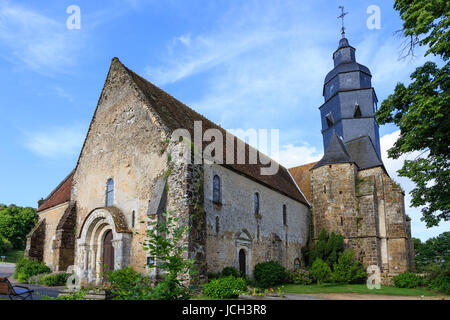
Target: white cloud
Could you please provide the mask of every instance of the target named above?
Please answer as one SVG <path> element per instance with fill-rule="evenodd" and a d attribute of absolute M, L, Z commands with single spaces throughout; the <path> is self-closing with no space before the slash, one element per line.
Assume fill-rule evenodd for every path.
<path fill-rule="evenodd" d="M 24 146 L 36 155 L 47 158 L 56 159 L 74 156 L 80 152 L 86 133 L 84 127 L 80 125 L 76 125 L 71 127 L 67 126 L 63 127 L 55 127 L 47 128 L 41 131 L 29 132 L 24 133 L 25 137 Z"/>
<path fill-rule="evenodd" d="M 404 161 L 408 159 L 411 160 L 419 156 L 421 152 L 414 152 L 396 159 L 390 159 L 387 155 L 387 150 L 391 148 L 400 135 L 400 130 L 387 134 L 380 138 L 381 146 L 382 158 L 386 168 L 391 178 L 400 184 L 405 192 L 405 202 L 406 212 L 412 220 L 411 222 L 412 228 L 412 236 L 425 240 L 431 237 L 434 237 L 445 231 L 450 230 L 450 222 L 441 222 L 438 227 L 427 228 L 425 224 L 419 219 L 422 217 L 421 208 L 415 208 L 411 207 L 411 197 L 409 193 L 414 187 L 414 183 L 408 178 L 398 176 L 397 171 L 402 168 Z"/>
<path fill-rule="evenodd" d="M 74 65 L 76 53 L 80 49 L 81 43 L 81 33 L 66 29 L 65 20 L 59 21 L 50 18 L 38 12 L 23 6 L 0 0 L 0 52 L 4 58 L 12 62 L 18 66 L 24 66 L 38 72 L 45 74 L 50 74 L 56 72 L 63 72 L 66 68 Z"/>
<path fill-rule="evenodd" d="M 279 155 L 273 158 L 278 162 L 287 168 L 291 168 L 320 160 L 322 156 L 322 153 L 318 151 L 315 147 L 307 145 L 296 146 L 292 144 L 286 144 L 288 145 L 283 145 L 280 149 Z"/>

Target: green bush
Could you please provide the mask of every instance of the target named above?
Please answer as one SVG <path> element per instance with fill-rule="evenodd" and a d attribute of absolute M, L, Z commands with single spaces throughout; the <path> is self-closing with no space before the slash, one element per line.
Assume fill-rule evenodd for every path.
<path fill-rule="evenodd" d="M 290 271 L 288 274 L 289 283 L 296 284 L 304 285 L 308 285 L 312 283 L 311 275 L 310 274 L 308 270 L 302 269 L 297 269 Z"/>
<path fill-rule="evenodd" d="M 35 259 L 21 258 L 17 263 L 13 277 L 21 283 L 27 283 L 28 279 L 32 276 L 45 273 L 50 273 L 51 271 L 49 267 L 45 265 L 46 264 Z"/>
<path fill-rule="evenodd" d="M 317 283 L 319 285 L 323 282 L 329 281 L 331 273 L 331 270 L 327 263 L 325 263 L 322 259 L 318 258 L 316 258 L 316 259 L 312 265 L 310 272 L 312 277 Z"/>
<path fill-rule="evenodd" d="M 232 276 L 236 277 L 237 278 L 241 276 L 241 275 L 238 270 L 234 267 L 225 267 L 221 273 L 221 276 L 225 277 Z"/>
<path fill-rule="evenodd" d="M 284 283 L 287 279 L 287 274 L 285 268 L 278 263 L 279 262 L 271 261 L 269 262 L 265 262 L 257 264 L 254 269 L 254 279 L 257 286 L 263 288 L 267 288 L 275 286 Z"/>
<path fill-rule="evenodd" d="M 431 289 L 437 290 L 445 294 L 450 295 L 450 275 L 441 275 L 430 281 L 428 287 Z"/>
<path fill-rule="evenodd" d="M 114 300 L 143 300 L 150 299 L 152 294 L 152 288 L 150 280 L 146 276 L 142 275 L 130 267 L 128 267 L 123 269 L 106 272 L 105 275 L 106 281 L 109 283 L 111 292 L 114 296 Z"/>
<path fill-rule="evenodd" d="M 7 252 L 13 249 L 13 247 L 10 241 L 5 238 L 4 238 L 0 236 L 0 255 L 6 255 Z"/>
<path fill-rule="evenodd" d="M 322 229 L 318 237 L 317 241 L 314 245 L 313 249 L 306 253 L 307 263 L 310 267 L 314 261 L 318 258 L 327 263 L 327 265 L 331 268 L 337 261 L 340 253 L 344 251 L 344 239 L 342 235 L 332 232 L 329 236 L 325 229 Z"/>
<path fill-rule="evenodd" d="M 67 279 L 69 278 L 70 274 L 66 273 L 53 273 L 55 274 L 51 274 L 43 276 L 41 282 L 38 284 L 40 284 L 51 287 L 54 286 L 62 286 L 66 285 Z"/>
<path fill-rule="evenodd" d="M 422 285 L 423 281 L 422 277 L 413 273 L 403 273 L 394 277 L 394 283 L 395 287 L 402 288 L 415 288 Z"/>
<path fill-rule="evenodd" d="M 361 262 L 357 261 L 354 257 L 355 253 L 353 249 L 350 248 L 339 254 L 338 262 L 334 264 L 333 269 L 331 276 L 332 280 L 337 283 L 351 283 L 360 282 L 368 277 Z"/>
<path fill-rule="evenodd" d="M 446 294 L 450 294 L 450 263 L 444 263 L 443 265 L 431 264 L 426 267 L 426 276 L 424 280 L 424 285 L 431 289 L 439 291 Z"/>
<path fill-rule="evenodd" d="M 211 280 L 209 283 L 204 284 L 203 289 L 204 294 L 212 298 L 221 299 L 227 299 L 234 298 L 238 297 L 240 293 L 246 292 L 247 288 L 246 281 L 242 278 L 236 278 L 232 276 L 227 276 L 229 277 L 225 277 Z"/>

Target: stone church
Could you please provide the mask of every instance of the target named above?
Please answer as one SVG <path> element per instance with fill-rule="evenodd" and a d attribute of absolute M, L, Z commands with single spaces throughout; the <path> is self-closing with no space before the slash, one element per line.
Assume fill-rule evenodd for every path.
<path fill-rule="evenodd" d="M 355 49 L 343 38 L 333 56 L 334 68 L 326 77 L 323 92 L 325 102 L 320 108 L 325 155 L 319 162 L 288 169 L 280 165 L 275 174 L 262 174 L 264 167 L 273 161 L 124 66 L 117 58 L 113 59 L 75 169 L 45 198 L 38 202 L 39 222 L 28 236 L 26 255 L 43 261 L 55 271 L 64 271 L 72 265 L 82 283 L 101 284 L 103 271 L 131 266 L 138 271 L 155 276 L 158 271 L 147 267 L 156 261 L 141 248 L 149 224 L 162 218 L 164 211 L 177 217 L 191 227 L 184 240 L 188 246 L 187 256 L 193 258 L 201 276 L 220 271 L 227 266 L 233 266 L 251 277 L 255 264 L 274 259 L 290 270 L 304 265 L 303 249 L 316 239 L 322 228 L 342 234 L 347 245 L 355 248 L 358 258 L 366 265 L 378 265 L 384 274 L 394 274 L 413 269 L 413 251 L 409 219 L 405 213 L 403 190 L 389 177 L 381 159 L 378 129 L 374 117 L 377 101 L 369 69 L 355 62 Z M 211 138 L 211 129 L 227 138 L 206 156 Z M 255 162 L 228 162 L 228 155 L 234 160 L 242 154 L 248 159 L 254 151 L 259 156 Z M 205 151 L 197 162 L 190 152 L 197 147 Z M 196 123 L 200 123 L 201 144 L 195 142 Z"/>

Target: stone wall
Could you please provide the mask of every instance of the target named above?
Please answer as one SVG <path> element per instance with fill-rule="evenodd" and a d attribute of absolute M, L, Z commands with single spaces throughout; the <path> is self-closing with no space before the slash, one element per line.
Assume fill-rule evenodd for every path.
<path fill-rule="evenodd" d="M 343 235 L 346 245 L 353 247 L 356 251 L 356 255 L 366 267 L 373 264 L 379 266 L 382 273 L 391 275 L 411 270 L 413 264 L 412 259 L 414 255 L 412 242 L 404 207 L 404 196 L 400 187 L 390 178 L 382 167 L 377 167 L 358 171 L 355 165 L 342 163 L 324 166 L 312 170 L 311 181 L 312 204 L 313 208 L 314 233 L 316 238 L 323 227 L 329 232 L 337 232 Z"/>
<path fill-rule="evenodd" d="M 24 253 L 24 257 L 33 258 L 43 262 L 44 248 L 45 241 L 46 223 L 45 218 L 39 220 L 37 224 L 31 231 L 27 236 L 27 241 L 26 248 Z"/>
<path fill-rule="evenodd" d="M 147 220 L 147 209 L 158 178 L 165 174 L 168 167 L 166 153 L 168 134 L 160 124 L 159 120 L 150 110 L 130 79 L 129 75 L 118 61 L 113 61 L 111 67 L 77 165 L 73 180 L 71 199 L 77 203 L 77 233 L 81 232 L 80 228 L 88 214 L 97 208 L 105 206 L 106 183 L 109 178 L 114 179 L 114 204 L 124 215 L 128 229 L 132 232 L 138 232 L 139 235 L 133 234 L 131 241 L 131 265 L 138 271 L 145 272 L 146 256 L 139 243 L 144 239 L 146 225 L 139 222 Z M 76 264 L 80 263 L 80 257 L 76 249 Z"/>
<path fill-rule="evenodd" d="M 46 228 L 45 233 L 45 239 L 43 245 L 43 261 L 54 271 L 58 271 L 57 265 L 59 264 L 55 260 L 55 248 L 56 232 L 57 226 L 64 213 L 69 206 L 69 202 L 64 203 L 56 206 L 43 211 L 39 212 L 39 219 L 45 219 Z"/>
<path fill-rule="evenodd" d="M 222 166 L 213 164 L 214 165 L 205 165 L 204 180 L 204 207 L 206 212 L 207 258 L 207 266 L 208 272 L 214 273 L 222 271 L 224 267 L 233 266 L 239 269 L 239 250 L 244 249 L 246 253 L 247 274 L 251 275 L 256 264 L 265 261 L 276 260 L 288 269 L 293 269 L 295 259 L 302 260 L 301 250 L 307 243 L 309 235 L 309 207 L 229 169 Z M 212 183 L 214 175 L 218 175 L 221 181 L 221 203 L 213 203 L 213 188 Z M 260 214 L 255 215 L 254 210 L 254 192 L 260 193 Z M 287 224 L 283 225 L 283 205 L 287 205 Z"/>

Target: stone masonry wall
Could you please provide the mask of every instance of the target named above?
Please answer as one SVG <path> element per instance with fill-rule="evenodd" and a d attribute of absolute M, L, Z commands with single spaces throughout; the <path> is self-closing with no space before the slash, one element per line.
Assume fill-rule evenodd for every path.
<path fill-rule="evenodd" d="M 46 231 L 45 240 L 43 246 L 43 261 L 53 270 L 51 271 L 56 271 L 57 267 L 57 262 L 54 258 L 54 254 L 56 234 L 56 229 L 59 222 L 64 213 L 67 208 L 69 203 L 68 202 L 61 204 L 43 211 L 39 213 L 39 219 L 45 219 L 46 227 Z"/>
<path fill-rule="evenodd" d="M 293 269 L 295 259 L 302 260 L 301 249 L 306 246 L 309 235 L 309 210 L 307 206 L 220 165 L 205 165 L 204 182 L 204 207 L 206 212 L 207 262 L 208 272 L 214 273 L 222 271 L 223 267 L 234 266 L 239 270 L 239 250 L 243 248 L 246 252 L 246 273 L 251 275 L 256 264 L 265 261 L 276 260 L 288 269 Z M 218 175 L 221 181 L 221 203 L 217 204 L 212 201 L 213 187 L 212 183 L 214 175 Z M 260 196 L 260 215 L 254 215 L 254 200 L 253 196 L 256 191 Z M 287 205 L 287 225 L 283 225 L 283 204 Z"/>
<path fill-rule="evenodd" d="M 378 222 L 377 190 L 374 176 L 359 177 L 356 166 L 349 163 L 322 166 L 312 171 L 312 199 L 315 239 L 324 227 L 329 233 L 334 232 L 342 234 L 346 245 L 354 248 L 357 257 L 366 267 L 373 264 L 381 266 L 381 258 Z"/>
<path fill-rule="evenodd" d="M 105 206 L 106 183 L 109 178 L 114 179 L 114 206 L 120 209 L 124 215 L 129 229 L 140 234 L 133 235 L 131 243 L 131 265 L 138 271 L 145 272 L 146 255 L 142 248 L 140 243 L 144 238 L 146 226 L 139 221 L 147 221 L 147 210 L 157 179 L 166 173 L 168 167 L 166 150 L 167 146 L 168 134 L 156 116 L 151 112 L 142 96 L 136 89 L 129 76 L 118 61 L 113 61 L 83 148 L 73 179 L 72 198 L 77 204 L 77 231 L 79 232 L 85 218 L 93 209 Z"/>

